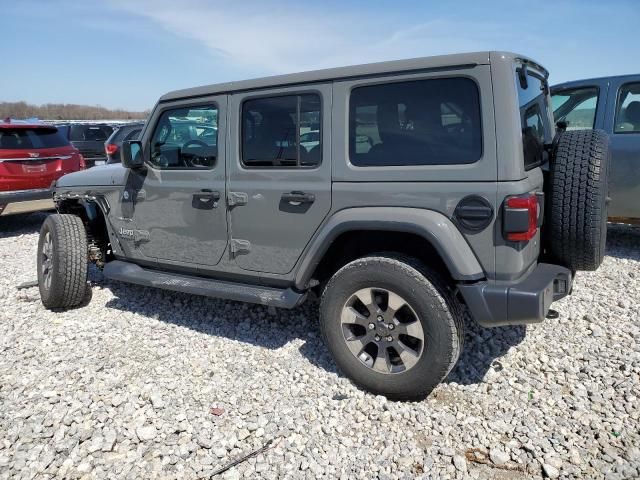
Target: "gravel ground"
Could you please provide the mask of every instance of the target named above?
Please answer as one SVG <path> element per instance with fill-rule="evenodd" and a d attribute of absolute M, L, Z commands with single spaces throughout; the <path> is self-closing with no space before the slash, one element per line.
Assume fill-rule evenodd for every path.
<path fill-rule="evenodd" d="M 36 287 L 18 291 L 15 285 L 35 278 L 35 250 L 42 213 L 30 216 L 0 219 L 0 478 L 200 478 L 273 440 L 268 449 L 219 475 L 223 478 L 461 478 L 638 478 L 640 474 L 640 229 L 614 225 L 610 230 L 607 258 L 598 272 L 579 274 L 572 296 L 554 305 L 561 317 L 536 326 L 484 330 L 469 324 L 464 354 L 449 378 L 422 403 L 392 403 L 356 389 L 338 373 L 319 337 L 316 303 L 289 312 L 142 288 L 108 281 L 92 271 L 93 297 L 88 306 L 56 314 L 43 309 Z"/>

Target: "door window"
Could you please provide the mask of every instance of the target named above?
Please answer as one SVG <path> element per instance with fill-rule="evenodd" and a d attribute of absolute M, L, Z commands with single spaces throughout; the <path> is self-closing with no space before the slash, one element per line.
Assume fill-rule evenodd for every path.
<path fill-rule="evenodd" d="M 614 133 L 640 133 L 640 83 L 632 83 L 621 86 L 617 101 L 615 126 Z"/>
<path fill-rule="evenodd" d="M 524 165 L 527 171 L 545 162 L 545 155 L 544 144 L 552 142 L 552 135 L 549 116 L 548 87 L 546 79 L 533 71 L 521 66 L 516 68 L 515 79 L 518 91 L 518 99 L 521 119 Z"/>
<path fill-rule="evenodd" d="M 246 167 L 313 167 L 321 164 L 321 102 L 318 94 L 302 94 L 253 99 L 245 101 L 242 106 L 242 164 Z"/>
<path fill-rule="evenodd" d="M 552 105 L 555 122 L 562 121 L 567 123 L 567 130 L 593 129 L 594 126 L 598 101 L 599 90 L 595 87 L 588 87 L 569 90 L 562 90 L 552 94 Z"/>
<path fill-rule="evenodd" d="M 478 88 L 473 80 L 457 77 L 392 83 L 354 88 L 350 97 L 349 151 L 351 163 L 356 166 L 389 166 L 412 165 L 467 164 L 477 162 L 482 154 L 480 107 Z"/>
<path fill-rule="evenodd" d="M 155 127 L 151 142 L 150 163 L 158 169 L 210 169 L 216 166 L 217 152 L 218 120 L 218 110 L 216 106 L 194 106 L 167 110 L 162 113 Z"/>

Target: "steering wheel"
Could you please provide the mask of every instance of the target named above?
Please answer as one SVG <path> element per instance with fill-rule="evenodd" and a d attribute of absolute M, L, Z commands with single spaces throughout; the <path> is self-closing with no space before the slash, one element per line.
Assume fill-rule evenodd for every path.
<path fill-rule="evenodd" d="M 207 148 L 211 148 L 206 142 L 199 140 L 195 139 L 191 139 L 184 143 L 181 148 L 180 155 L 184 160 L 188 167 L 208 167 L 209 159 L 206 155 L 202 155 L 201 152 L 193 152 L 195 153 L 186 152 L 184 151 L 192 147 Z"/>

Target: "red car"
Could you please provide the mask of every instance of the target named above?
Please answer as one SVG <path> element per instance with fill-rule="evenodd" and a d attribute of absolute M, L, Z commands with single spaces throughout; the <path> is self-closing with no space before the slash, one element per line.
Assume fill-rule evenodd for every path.
<path fill-rule="evenodd" d="M 77 171 L 85 168 L 85 162 L 78 150 L 59 134 L 56 127 L 44 124 L 14 121 L 6 119 L 0 122 L 0 215 L 23 213 L 53 208 L 51 188 L 52 183 L 66 173 Z"/>

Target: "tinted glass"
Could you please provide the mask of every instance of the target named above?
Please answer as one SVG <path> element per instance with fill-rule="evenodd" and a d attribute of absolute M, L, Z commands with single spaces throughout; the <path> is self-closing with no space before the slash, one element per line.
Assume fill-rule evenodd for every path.
<path fill-rule="evenodd" d="M 217 156 L 218 110 L 216 106 L 200 106 L 168 110 L 163 112 L 156 125 L 151 144 L 151 154 L 150 161 L 154 166 L 164 169 L 207 169 L 215 167 Z"/>
<path fill-rule="evenodd" d="M 141 126 L 124 126 L 117 128 L 108 140 L 109 143 L 120 143 L 126 140 L 132 139 L 131 134 L 133 132 L 139 133 L 141 129 Z"/>
<path fill-rule="evenodd" d="M 469 164 L 479 160 L 482 154 L 481 121 L 479 94 L 475 82 L 466 78 L 446 78 L 394 83 L 356 88 L 351 92 L 350 105 L 349 145 L 351 163 L 357 166 Z"/>
<path fill-rule="evenodd" d="M 248 167 L 311 167 L 321 163 L 320 120 L 321 100 L 317 94 L 304 94 L 255 99 L 244 101 L 242 108 L 242 163 Z"/>
<path fill-rule="evenodd" d="M 58 129 L 58 133 L 63 137 L 67 139 L 68 139 L 69 133 L 69 125 L 57 125 L 56 128 Z"/>
<path fill-rule="evenodd" d="M 70 143 L 60 135 L 56 128 L 0 128 L 0 149 L 30 149 L 53 148 L 66 146 Z"/>
<path fill-rule="evenodd" d="M 123 139 L 126 132 L 126 129 L 123 127 L 116 127 L 114 131 L 110 137 L 107 140 L 108 143 L 113 144 L 117 142 L 119 142 Z"/>
<path fill-rule="evenodd" d="M 563 121 L 567 123 L 567 130 L 591 129 L 594 127 L 598 98 L 598 88 L 582 88 L 571 90 L 563 90 L 552 94 L 552 105 L 555 121 Z"/>
<path fill-rule="evenodd" d="M 615 133 L 640 133 L 640 83 L 635 83 L 622 86 L 619 92 L 616 111 Z"/>
<path fill-rule="evenodd" d="M 545 152 L 544 145 L 552 140 L 551 128 L 548 119 L 548 109 L 547 82 L 532 73 L 526 73 L 526 85 L 522 85 L 520 74 L 516 68 L 515 80 L 517 84 L 521 121 L 524 161 L 527 170 L 543 163 L 545 159 Z"/>
<path fill-rule="evenodd" d="M 112 127 L 104 125 L 70 125 L 70 141 L 98 141 L 102 142 L 106 141 L 113 131 Z"/>
<path fill-rule="evenodd" d="M 141 128 L 131 130 L 129 133 L 128 132 L 122 141 L 135 140 L 139 139 L 139 136 L 141 132 Z"/>

